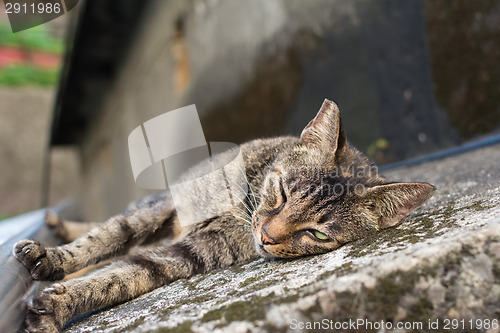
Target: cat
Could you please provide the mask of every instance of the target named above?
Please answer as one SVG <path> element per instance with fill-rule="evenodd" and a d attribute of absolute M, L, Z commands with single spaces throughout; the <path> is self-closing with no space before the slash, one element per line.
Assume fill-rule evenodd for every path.
<path fill-rule="evenodd" d="M 250 188 L 248 195 L 229 212 L 186 227 L 181 227 L 169 190 L 138 200 L 122 214 L 111 218 L 103 224 L 87 224 L 65 221 L 53 213 L 47 212 L 46 223 L 70 243 L 49 249 L 34 240 L 20 240 L 14 247 L 14 255 L 29 271 L 34 280 L 60 280 L 69 274 L 88 266 L 118 256 L 110 265 L 96 270 L 90 274 L 52 284 L 28 302 L 25 323 L 25 332 L 57 332 L 63 330 L 64 324 L 76 316 L 98 308 L 108 307 L 132 299 L 175 280 L 249 261 L 259 257 L 288 258 L 326 253 L 346 244 L 402 222 L 418 207 L 433 195 L 435 188 L 428 183 L 399 183 L 389 182 L 379 175 L 375 166 L 361 153 L 348 143 L 341 124 L 340 111 L 334 102 L 325 100 L 316 116 L 304 129 L 299 137 L 281 137 L 249 141 L 239 146 L 244 162 L 246 179 Z M 196 167 L 187 173 L 196 173 Z"/>

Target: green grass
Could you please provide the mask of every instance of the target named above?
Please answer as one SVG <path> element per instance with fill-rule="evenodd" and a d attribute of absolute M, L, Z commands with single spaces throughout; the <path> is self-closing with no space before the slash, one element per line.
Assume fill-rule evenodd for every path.
<path fill-rule="evenodd" d="M 40 86 L 51 86 L 56 84 L 59 79 L 59 69 L 43 69 L 28 65 L 11 65 L 0 70 L 0 85 L 9 86 L 35 85 Z"/>
<path fill-rule="evenodd" d="M 0 45 L 7 46 L 12 46 L 35 51 L 42 51 L 51 53 L 60 54 L 64 51 L 64 45 L 63 41 L 52 37 L 49 34 L 43 26 L 37 26 L 30 29 L 14 33 L 13 33 L 9 25 L 4 24 L 0 24 Z"/>
<path fill-rule="evenodd" d="M 62 54 L 64 50 L 64 44 L 62 40 L 51 37 L 47 30 L 43 26 L 39 26 L 19 32 L 13 33 L 9 25 L 4 24 L 0 24 L 0 46 L 5 46 L 16 47 L 32 51 L 38 51 L 56 54 Z M 32 65 L 24 64 L 13 65 L 0 69 L 0 85 L 7 86 L 21 86 L 25 85 L 48 86 L 53 86 L 58 82 L 60 69 L 50 69 L 38 68 Z"/>

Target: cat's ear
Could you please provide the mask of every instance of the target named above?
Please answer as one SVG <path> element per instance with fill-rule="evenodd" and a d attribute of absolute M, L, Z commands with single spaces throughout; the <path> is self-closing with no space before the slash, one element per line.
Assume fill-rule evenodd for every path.
<path fill-rule="evenodd" d="M 417 208 L 431 197 L 435 191 L 435 187 L 427 183 L 393 183 L 391 184 L 383 185 L 367 188 L 362 196 L 363 204 L 370 213 L 375 215 L 379 229 L 382 229 L 394 226 L 400 223 L 405 219 Z"/>
<path fill-rule="evenodd" d="M 316 148 L 321 150 L 325 155 L 334 157 L 339 156 L 344 152 L 347 146 L 347 140 L 341 124 L 340 111 L 337 105 L 332 101 L 325 99 L 319 111 L 315 117 L 303 130 L 301 134 L 299 143 L 311 148 Z"/>

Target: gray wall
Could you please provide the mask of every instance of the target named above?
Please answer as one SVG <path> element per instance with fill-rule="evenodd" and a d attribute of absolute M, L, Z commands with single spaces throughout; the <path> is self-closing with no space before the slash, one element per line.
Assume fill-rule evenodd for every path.
<path fill-rule="evenodd" d="M 127 202 L 147 193 L 135 186 L 128 157 L 127 136 L 133 129 L 152 117 L 185 105 L 195 104 L 201 117 L 207 141 L 241 142 L 256 137 L 283 134 L 299 134 L 302 128 L 316 113 L 324 98 L 334 99 L 341 108 L 349 140 L 380 163 L 387 163 L 425 153 L 454 142 L 453 130 L 448 123 L 446 115 L 436 105 L 433 95 L 423 2 L 416 0 L 405 1 L 321 0 L 314 1 L 278 0 L 163 1 L 157 0 L 150 6 L 139 30 L 132 38 L 133 45 L 110 92 L 105 98 L 83 141 L 82 150 L 83 171 L 82 202 L 89 219 L 102 219 L 120 211 Z M 444 139 L 442 133 L 449 133 Z"/>

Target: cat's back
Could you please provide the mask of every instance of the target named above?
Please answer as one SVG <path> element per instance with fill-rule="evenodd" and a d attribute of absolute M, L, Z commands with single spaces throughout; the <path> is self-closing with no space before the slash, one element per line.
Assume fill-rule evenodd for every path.
<path fill-rule="evenodd" d="M 220 153 L 212 156 L 212 160 L 219 161 L 215 164 L 223 164 L 231 162 L 240 153 L 243 160 L 245 171 L 251 178 L 256 171 L 262 171 L 273 160 L 276 155 L 285 150 L 291 149 L 298 141 L 298 137 L 288 136 L 280 136 L 282 137 L 262 138 L 251 140 Z M 155 193 L 141 198 L 132 202 L 128 205 L 124 215 L 128 215 L 137 209 L 153 207 L 158 201 L 167 201 L 171 200 L 170 192 L 167 188 L 167 190 Z M 180 179 L 185 181 L 195 179 L 207 175 L 207 168 L 208 160 L 205 160 L 186 170 Z M 192 193 L 193 197 L 197 193 Z"/>

